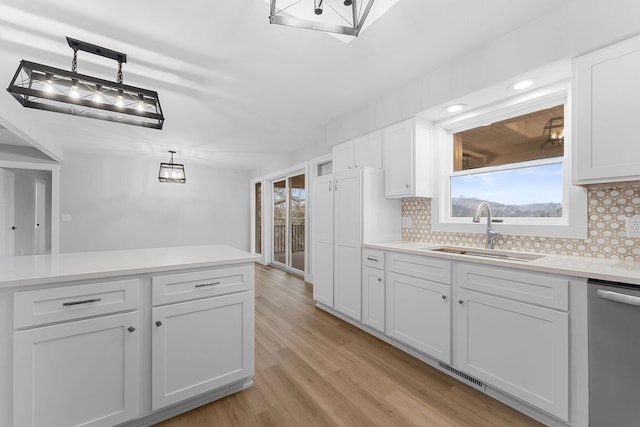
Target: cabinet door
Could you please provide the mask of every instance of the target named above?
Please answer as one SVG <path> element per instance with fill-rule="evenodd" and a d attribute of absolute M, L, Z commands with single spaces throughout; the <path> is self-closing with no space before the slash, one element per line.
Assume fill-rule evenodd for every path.
<path fill-rule="evenodd" d="M 253 292 L 248 292 L 240 293 L 169 305 L 152 309 L 152 411 L 163 407 L 252 376 L 254 372 Z"/>
<path fill-rule="evenodd" d="M 312 226 L 312 238 L 313 276 L 313 294 L 314 300 L 333 308 L 333 197 L 333 175 L 315 178 L 314 185 L 311 220 Z"/>
<path fill-rule="evenodd" d="M 384 333 L 385 323 L 385 294 L 384 271 L 369 267 L 363 267 L 362 285 L 363 287 L 362 306 L 363 314 L 362 312 L 363 323 Z"/>
<path fill-rule="evenodd" d="M 333 146 L 332 151 L 332 169 L 333 173 L 342 172 L 349 170 L 353 168 L 354 160 L 354 150 L 353 141 L 349 141 L 344 143 Z"/>
<path fill-rule="evenodd" d="M 368 166 L 379 169 L 383 168 L 382 155 L 382 132 L 375 132 L 356 139 L 353 143 L 354 153 L 354 167 L 357 168 Z"/>
<path fill-rule="evenodd" d="M 387 272 L 386 315 L 386 330 L 388 335 L 410 346 L 446 363 L 450 363 L 451 355 L 451 325 L 450 286 L 389 272 Z"/>
<path fill-rule="evenodd" d="M 109 316 L 14 332 L 14 426 L 66 427 L 71 426 L 112 426 L 138 417 L 138 359 L 139 345 L 138 312 Z"/>
<path fill-rule="evenodd" d="M 456 327 L 455 367 L 564 420 L 568 420 L 568 313 L 553 310 L 467 290 L 459 289 L 455 305 Z"/>
<path fill-rule="evenodd" d="M 574 181 L 578 183 L 614 182 L 640 180 L 640 132 L 637 125 L 637 119 L 640 115 L 640 104 L 637 97 L 640 92 L 640 37 L 636 37 L 577 58 L 574 63 L 574 77 L 573 81 L 574 135 L 573 141 L 574 159 Z"/>
<path fill-rule="evenodd" d="M 351 171 L 335 175 L 336 181 L 334 196 L 334 308 L 338 311 L 361 322 L 361 300 L 362 296 L 361 285 L 361 184 L 360 173 L 356 171 Z"/>
<path fill-rule="evenodd" d="M 385 174 L 385 197 L 392 197 L 409 196 L 413 194 L 414 188 L 414 154 L 413 150 L 414 136 L 414 128 L 412 120 L 408 120 L 389 127 L 383 130 L 383 154 Z"/>

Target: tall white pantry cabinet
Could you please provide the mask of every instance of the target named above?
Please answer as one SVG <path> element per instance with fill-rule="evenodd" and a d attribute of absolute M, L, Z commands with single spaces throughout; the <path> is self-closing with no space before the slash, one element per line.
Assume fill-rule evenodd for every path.
<path fill-rule="evenodd" d="M 314 300 L 358 321 L 362 321 L 362 290 L 361 243 L 381 241 L 396 240 L 400 238 L 400 201 L 384 199 L 384 171 L 365 167 L 316 178 L 314 183 L 313 204 L 313 221 L 312 234 L 314 266 Z"/>

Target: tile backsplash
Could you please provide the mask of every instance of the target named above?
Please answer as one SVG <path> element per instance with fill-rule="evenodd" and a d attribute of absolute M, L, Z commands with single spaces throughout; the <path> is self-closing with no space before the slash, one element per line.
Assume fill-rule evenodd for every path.
<path fill-rule="evenodd" d="M 626 238 L 626 217 L 640 216 L 640 185 L 625 184 L 613 186 L 588 186 L 588 234 L 586 239 L 551 238 L 505 235 L 499 236 L 495 243 L 496 249 L 507 249 L 555 254 L 636 261 L 640 261 L 640 238 Z M 438 232 L 431 231 L 431 199 L 403 199 L 402 204 L 402 216 L 412 217 L 412 228 L 402 228 L 402 239 L 408 241 L 423 241 L 432 243 L 484 247 L 485 234 Z"/>

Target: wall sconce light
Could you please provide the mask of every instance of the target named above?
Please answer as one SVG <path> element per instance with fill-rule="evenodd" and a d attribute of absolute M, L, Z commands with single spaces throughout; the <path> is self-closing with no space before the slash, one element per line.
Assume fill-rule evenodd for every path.
<path fill-rule="evenodd" d="M 160 182 L 173 183 L 185 183 L 186 181 L 185 169 L 183 164 L 174 163 L 173 155 L 177 152 L 170 150 L 171 156 L 170 162 L 168 163 L 161 162 L 159 172 L 158 179 Z"/>
<path fill-rule="evenodd" d="M 123 84 L 122 64 L 127 62 L 126 54 L 67 37 L 68 44 L 73 49 L 72 70 L 68 71 L 28 61 L 22 60 L 7 90 L 25 107 L 86 117 L 158 129 L 162 129 L 164 119 L 157 92 Z M 117 81 L 115 82 L 77 73 L 77 55 L 79 50 L 118 61 Z"/>

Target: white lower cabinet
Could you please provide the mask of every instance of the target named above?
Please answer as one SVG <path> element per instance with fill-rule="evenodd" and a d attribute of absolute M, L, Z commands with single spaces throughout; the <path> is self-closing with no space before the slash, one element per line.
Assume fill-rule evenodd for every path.
<path fill-rule="evenodd" d="M 252 376 L 254 372 L 253 307 L 253 292 L 249 291 L 152 308 L 152 411 L 224 386 Z"/>
<path fill-rule="evenodd" d="M 454 266 L 454 366 L 494 387 L 564 420 L 568 421 L 569 405 L 569 316 L 567 310 L 567 299 L 568 281 L 557 277 L 496 267 L 479 266 L 463 263 Z"/>
<path fill-rule="evenodd" d="M 365 266 L 363 269 L 362 310 L 362 314 L 363 324 L 371 327 L 381 332 L 385 332 L 385 291 L 384 270 L 374 268 Z"/>
<path fill-rule="evenodd" d="M 387 282 L 386 305 L 387 310 L 386 327 L 387 334 L 395 339 L 446 363 L 450 363 L 451 355 L 451 321 L 450 286 L 392 272 L 386 272 Z"/>
<path fill-rule="evenodd" d="M 14 332 L 14 426 L 26 427 L 111 426 L 138 417 L 138 380 L 139 350 L 138 311 L 76 321 Z"/>

